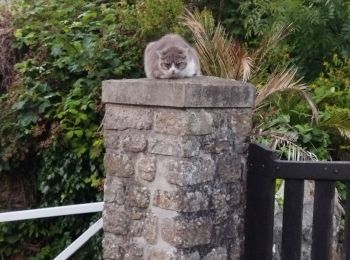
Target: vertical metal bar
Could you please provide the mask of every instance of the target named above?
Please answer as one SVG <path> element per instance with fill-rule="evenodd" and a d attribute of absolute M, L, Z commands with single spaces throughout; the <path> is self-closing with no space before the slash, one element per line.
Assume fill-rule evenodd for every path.
<path fill-rule="evenodd" d="M 344 248 L 344 260 L 350 260 L 350 181 L 346 182 L 346 196 L 345 215 L 345 233 L 344 231 L 345 236 L 343 248 Z"/>
<path fill-rule="evenodd" d="M 303 206 L 304 184 L 304 180 L 285 180 L 284 199 L 283 214 L 282 237 L 282 260 L 299 260 L 301 257 L 301 248 L 302 228 Z"/>
<path fill-rule="evenodd" d="M 268 260 L 272 259 L 273 232 L 274 212 L 274 204 L 275 182 L 270 173 L 269 162 L 273 154 L 255 145 L 251 145 L 249 149 L 248 164 L 247 187 L 246 229 L 245 246 L 245 260 L 254 260 L 261 259 Z"/>
<path fill-rule="evenodd" d="M 312 243 L 311 260 L 331 260 L 332 231 L 332 217 L 334 208 L 335 181 L 325 181 L 315 181 L 315 196 L 314 203 L 313 220 L 312 239 Z"/>

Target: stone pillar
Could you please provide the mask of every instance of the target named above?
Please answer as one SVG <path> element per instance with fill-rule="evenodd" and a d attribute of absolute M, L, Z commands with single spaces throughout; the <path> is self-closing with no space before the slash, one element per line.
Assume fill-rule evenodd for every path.
<path fill-rule="evenodd" d="M 111 80 L 103 82 L 102 102 L 107 106 L 103 125 L 106 153 L 104 159 L 106 174 L 104 197 L 103 226 L 104 233 L 103 246 L 103 259 L 192 260 L 210 260 L 239 259 L 242 252 L 244 235 L 243 231 L 245 196 L 245 186 L 247 138 L 251 129 L 251 119 L 255 90 L 251 85 L 232 80 L 209 77 L 198 77 L 189 79 L 163 80 L 136 79 L 132 80 Z"/>

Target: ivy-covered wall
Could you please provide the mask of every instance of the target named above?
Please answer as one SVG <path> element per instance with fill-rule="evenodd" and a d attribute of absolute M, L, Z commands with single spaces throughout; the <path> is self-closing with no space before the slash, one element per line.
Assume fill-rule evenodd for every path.
<path fill-rule="evenodd" d="M 151 37 L 156 37 L 169 30 L 177 23 L 177 16 L 184 10 L 182 1 L 161 1 L 156 6 L 154 1 L 145 1 L 134 4 L 126 1 L 44 0 L 34 1 L 20 0 L 15 2 L 10 11 L 1 11 L 12 15 L 8 27 L 14 40 L 9 48 L 16 54 L 15 74 L 11 84 L 1 89 L 0 104 L 0 174 L 3 181 L 0 190 L 0 202 L 2 208 L 8 210 L 16 208 L 42 207 L 100 201 L 102 197 L 104 175 L 103 162 L 103 145 L 101 133 L 101 124 L 104 112 L 101 103 L 101 85 L 103 80 L 114 78 L 133 78 L 143 76 L 142 63 L 143 48 Z M 0 225 L 0 255 L 6 259 L 50 259 L 56 255 L 85 230 L 98 216 L 87 215 L 12 223 Z M 100 259 L 101 237 L 96 237 L 76 255 L 74 259 Z M 12 181 L 15 175 L 19 182 Z"/>

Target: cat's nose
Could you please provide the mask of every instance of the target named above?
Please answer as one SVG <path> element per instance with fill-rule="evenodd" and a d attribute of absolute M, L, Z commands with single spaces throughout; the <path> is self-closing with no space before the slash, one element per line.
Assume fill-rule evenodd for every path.
<path fill-rule="evenodd" d="M 173 76 L 175 73 L 175 71 L 172 71 Z"/>

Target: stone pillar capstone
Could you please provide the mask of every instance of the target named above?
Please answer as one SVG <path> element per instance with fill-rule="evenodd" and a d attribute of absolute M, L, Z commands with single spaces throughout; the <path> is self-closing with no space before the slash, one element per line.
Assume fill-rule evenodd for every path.
<path fill-rule="evenodd" d="M 243 250 L 244 228 L 245 182 L 248 137 L 251 129 L 252 108 L 254 103 L 255 89 L 252 85 L 232 80 L 212 77 L 197 77 L 188 79 L 166 80 L 134 79 L 104 81 L 102 95 L 106 110 L 103 124 L 106 153 L 104 159 L 106 174 L 104 190 L 103 233 L 103 259 L 137 260 L 141 259 L 152 260 L 213 260 L 240 259 Z"/>

